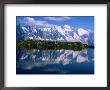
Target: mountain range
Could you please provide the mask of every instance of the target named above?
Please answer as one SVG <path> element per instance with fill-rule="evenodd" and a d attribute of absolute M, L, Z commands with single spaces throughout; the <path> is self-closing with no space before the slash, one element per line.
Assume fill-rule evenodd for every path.
<path fill-rule="evenodd" d="M 92 31 L 81 28 L 74 28 L 68 25 L 60 26 L 55 25 L 55 26 L 50 27 L 46 27 L 36 26 L 38 25 L 34 26 L 31 26 L 27 25 L 23 26 L 19 24 L 19 25 L 16 26 L 16 39 L 19 40 L 26 40 L 30 39 L 35 40 L 45 40 L 54 41 L 69 42 L 79 42 L 90 45 L 94 45 L 94 32 Z"/>

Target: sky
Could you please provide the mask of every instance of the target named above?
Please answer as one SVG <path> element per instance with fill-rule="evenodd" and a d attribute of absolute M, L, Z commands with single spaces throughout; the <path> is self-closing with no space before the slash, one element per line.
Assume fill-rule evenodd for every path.
<path fill-rule="evenodd" d="M 82 28 L 87 30 L 94 31 L 94 16 L 16 16 L 16 24 L 19 25 L 17 24 L 25 25 L 29 24 L 27 25 L 37 25 L 46 26 L 50 26 L 50 27 L 55 25 L 60 26 L 68 25 L 75 28 Z"/>

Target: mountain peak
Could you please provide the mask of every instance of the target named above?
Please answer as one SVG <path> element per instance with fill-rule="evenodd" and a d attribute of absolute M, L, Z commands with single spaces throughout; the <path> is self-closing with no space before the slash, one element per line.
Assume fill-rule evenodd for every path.
<path fill-rule="evenodd" d="M 71 26 L 67 25 L 61 26 L 45 27 L 33 26 L 35 27 L 29 26 L 23 26 L 19 25 L 19 28 L 16 28 L 17 32 L 17 40 L 20 36 L 20 39 L 31 39 L 40 40 L 44 40 L 57 41 L 55 40 L 59 41 L 72 42 L 81 42 L 87 44 L 89 44 L 90 41 L 90 43 L 93 42 L 93 38 L 91 42 L 91 35 L 92 37 L 95 36 L 91 34 L 94 34 L 89 31 L 82 28 L 78 28 L 77 30 L 74 30 Z"/>

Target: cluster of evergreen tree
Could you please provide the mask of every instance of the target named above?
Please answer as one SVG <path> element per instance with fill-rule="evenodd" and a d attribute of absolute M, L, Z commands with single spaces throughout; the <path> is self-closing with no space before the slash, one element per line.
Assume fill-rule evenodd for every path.
<path fill-rule="evenodd" d="M 80 42 L 67 42 L 53 41 L 48 41 L 34 40 L 17 40 L 16 42 L 16 46 L 20 48 L 31 49 L 45 49 L 43 50 L 48 49 L 56 49 L 54 50 L 58 49 L 62 49 L 75 50 L 80 50 L 91 47 L 92 49 L 93 47 L 86 45 L 88 44 L 83 44 Z"/>

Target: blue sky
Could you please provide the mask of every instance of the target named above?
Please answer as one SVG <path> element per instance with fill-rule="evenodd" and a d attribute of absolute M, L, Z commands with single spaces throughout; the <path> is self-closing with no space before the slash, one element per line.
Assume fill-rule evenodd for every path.
<path fill-rule="evenodd" d="M 20 25 L 25 24 L 31 24 L 29 23 L 33 24 L 38 25 L 36 24 L 41 25 L 56 25 L 61 26 L 68 25 L 75 28 L 82 28 L 88 30 L 94 31 L 94 16 L 17 16 L 16 19 L 16 23 L 18 24 L 22 24 Z"/>

